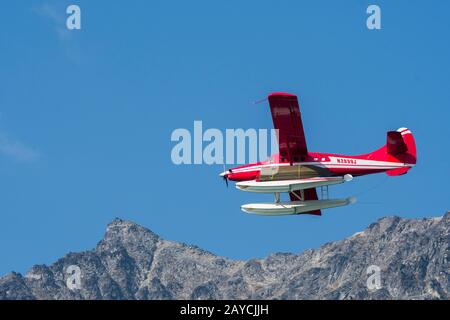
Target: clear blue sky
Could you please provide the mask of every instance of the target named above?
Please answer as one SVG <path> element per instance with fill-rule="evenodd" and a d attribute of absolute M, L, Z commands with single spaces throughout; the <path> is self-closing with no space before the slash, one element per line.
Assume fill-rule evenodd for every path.
<path fill-rule="evenodd" d="M 0 15 L 0 275 L 12 270 L 24 272 L 35 263 L 52 263 L 66 252 L 92 249 L 104 234 L 106 224 L 116 217 L 132 220 L 151 229 L 165 238 L 197 245 L 218 254 L 234 258 L 262 257 L 274 251 L 296 252 L 351 235 L 383 216 L 424 217 L 441 215 L 448 209 L 450 85 L 450 3 L 446 1 L 162 1 L 47 1 L 2 1 Z M 372 150 L 384 144 L 386 131 L 405 126 L 414 132 L 418 149 L 418 165 L 405 176 L 387 178 L 384 174 L 364 177 L 330 189 L 332 197 L 358 196 L 359 204 L 326 211 L 323 217 L 303 216 L 269 218 L 247 215 L 240 211 L 240 204 L 268 200 L 271 196 L 247 194 L 225 186 L 217 175 L 222 169 L 220 165 L 174 166 L 170 158 L 170 133 L 176 128 L 192 128 L 194 120 L 201 120 L 207 128 L 273 128 L 267 103 L 251 104 L 273 91 L 288 91 L 299 95 L 309 150 L 316 151 L 357 154 Z M 82 9 L 82 31 L 65 31 L 66 6 L 77 3 Z M 382 8 L 382 31 L 369 31 L 366 27 L 366 7 L 374 2 Z"/>

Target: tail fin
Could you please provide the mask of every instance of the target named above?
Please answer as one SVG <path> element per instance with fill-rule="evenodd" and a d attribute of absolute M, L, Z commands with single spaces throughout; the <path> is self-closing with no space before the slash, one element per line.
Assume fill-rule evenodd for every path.
<path fill-rule="evenodd" d="M 399 162 L 405 164 L 402 167 L 386 171 L 386 175 L 393 176 L 402 175 L 408 172 L 411 167 L 415 165 L 417 160 L 415 140 L 410 130 L 406 128 L 399 128 L 399 130 L 387 132 L 387 141 L 385 145 L 379 149 L 366 155 L 366 159 L 370 160 Z"/>
<path fill-rule="evenodd" d="M 410 130 L 406 128 L 401 128 L 396 131 L 389 131 L 387 134 L 387 140 L 386 149 L 387 153 L 394 156 L 398 158 L 405 163 L 410 164 L 416 164 L 417 158 L 416 151 L 416 147 L 415 140 Z"/>
<path fill-rule="evenodd" d="M 406 164 L 415 165 L 417 160 L 415 140 L 410 130 L 406 128 L 401 128 L 396 131 L 391 131 L 387 132 L 386 153 L 398 159 Z M 411 167 L 405 167 L 403 168 L 395 169 L 387 171 L 387 175 L 392 176 L 401 175 L 406 173 Z"/>

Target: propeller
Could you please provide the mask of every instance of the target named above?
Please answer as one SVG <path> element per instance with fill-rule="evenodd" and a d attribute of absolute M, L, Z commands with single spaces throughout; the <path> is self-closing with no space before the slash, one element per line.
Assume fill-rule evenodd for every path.
<path fill-rule="evenodd" d="M 233 172 L 232 171 L 231 169 L 227 170 L 226 171 L 225 165 L 225 163 L 223 167 L 223 172 L 220 174 L 224 180 L 227 187 L 227 189 L 229 185 L 228 180 L 228 175 Z"/>
<path fill-rule="evenodd" d="M 228 189 L 229 185 L 228 179 L 226 175 L 224 175 L 223 178 Z"/>

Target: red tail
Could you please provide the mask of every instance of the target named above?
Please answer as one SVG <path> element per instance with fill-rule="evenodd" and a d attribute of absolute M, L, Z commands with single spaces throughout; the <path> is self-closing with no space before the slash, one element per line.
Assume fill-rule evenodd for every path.
<path fill-rule="evenodd" d="M 391 131 L 387 133 L 387 143 L 386 145 L 387 149 L 387 153 L 395 157 L 401 161 L 407 164 L 416 164 L 417 159 L 416 152 L 416 147 L 415 140 L 410 130 L 406 128 L 401 128 L 396 131 Z"/>
<path fill-rule="evenodd" d="M 415 140 L 410 130 L 406 128 L 401 128 L 395 131 L 391 131 L 387 132 L 387 140 L 386 145 L 374 152 L 368 155 L 368 159 L 387 161 L 401 162 L 406 164 L 415 165 L 417 160 Z M 411 167 L 404 167 L 387 171 L 386 174 L 394 176 L 405 174 Z"/>

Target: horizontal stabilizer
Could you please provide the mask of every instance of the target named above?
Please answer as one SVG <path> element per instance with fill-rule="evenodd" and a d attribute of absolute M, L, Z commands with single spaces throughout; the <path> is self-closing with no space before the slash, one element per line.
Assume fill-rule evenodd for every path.
<path fill-rule="evenodd" d="M 406 174 L 410 169 L 410 167 L 402 167 L 404 168 L 399 168 L 386 171 L 386 174 L 389 176 L 397 176 Z"/>

